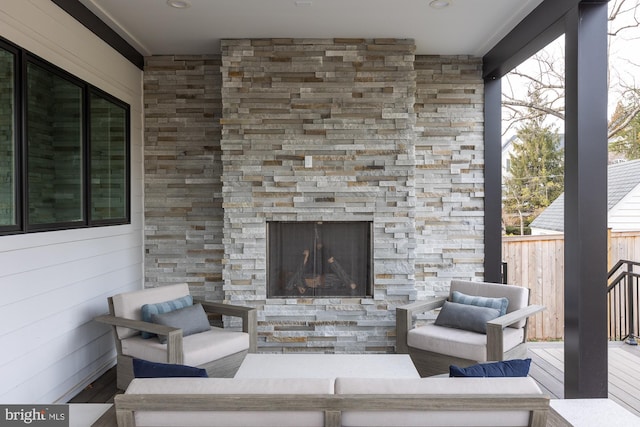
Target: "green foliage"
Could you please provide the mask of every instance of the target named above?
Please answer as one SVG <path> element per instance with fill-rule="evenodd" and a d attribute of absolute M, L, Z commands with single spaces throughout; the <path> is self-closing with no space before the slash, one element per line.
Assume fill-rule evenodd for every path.
<path fill-rule="evenodd" d="M 560 138 L 556 129 L 543 123 L 544 117 L 538 117 L 525 121 L 517 133 L 518 142 L 514 143 L 514 149 L 510 157 L 509 175 L 505 180 L 505 184 L 503 197 L 504 203 L 503 207 L 506 214 L 517 214 L 520 220 L 520 227 L 528 226 L 532 219 L 543 209 L 550 205 L 564 190 L 564 175 L 563 152 L 559 145 Z"/>
<path fill-rule="evenodd" d="M 636 114 L 630 122 L 616 133 L 614 141 L 609 146 L 611 151 L 622 155 L 628 160 L 640 159 L 640 115 Z M 614 124 L 618 121 L 622 121 L 626 113 L 625 108 L 621 103 L 618 103 L 616 110 L 612 116 L 610 123 Z"/>

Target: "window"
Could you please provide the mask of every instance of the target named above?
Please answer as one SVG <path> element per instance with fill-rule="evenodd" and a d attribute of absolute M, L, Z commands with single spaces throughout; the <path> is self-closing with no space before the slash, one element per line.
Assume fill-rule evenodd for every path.
<path fill-rule="evenodd" d="M 91 217 L 94 222 L 116 220 L 127 216 L 128 198 L 127 162 L 128 156 L 128 113 L 126 108 L 117 104 L 97 93 L 91 93 L 90 100 L 90 120 L 91 160 Z"/>
<path fill-rule="evenodd" d="M 0 233 L 5 234 L 130 223 L 129 161 L 129 106 L 83 81 L 27 52 L 0 41 L 0 180 Z M 15 129 L 24 129 L 22 134 Z"/>
<path fill-rule="evenodd" d="M 16 202 L 16 181 L 15 177 L 16 173 L 15 164 L 16 159 L 15 150 L 15 114 L 16 108 L 15 104 L 16 92 L 15 84 L 16 76 L 16 64 L 15 53 L 0 48 L 0 227 L 15 227 L 17 223 L 17 217 L 15 208 Z"/>
<path fill-rule="evenodd" d="M 70 224 L 84 221 L 82 180 L 83 174 L 83 131 L 82 127 L 83 93 L 82 87 L 30 62 L 27 66 L 27 149 L 28 226 L 37 226 L 49 224 Z"/>

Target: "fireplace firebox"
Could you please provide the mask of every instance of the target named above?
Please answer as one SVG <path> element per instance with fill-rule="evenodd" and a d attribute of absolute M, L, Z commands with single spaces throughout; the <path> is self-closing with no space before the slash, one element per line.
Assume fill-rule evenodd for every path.
<path fill-rule="evenodd" d="M 272 221 L 267 223 L 268 231 L 267 296 L 271 298 L 330 297 L 366 297 L 372 295 L 372 222 L 280 222 Z"/>

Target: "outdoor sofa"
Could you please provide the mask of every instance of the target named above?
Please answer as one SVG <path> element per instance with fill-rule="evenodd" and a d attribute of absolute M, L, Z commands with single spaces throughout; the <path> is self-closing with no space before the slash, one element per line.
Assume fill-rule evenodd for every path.
<path fill-rule="evenodd" d="M 545 426 L 549 409 L 549 398 L 541 392 L 534 380 L 529 377 L 499 378 L 344 378 L 274 378 L 270 379 L 192 378 L 138 378 L 133 380 L 124 394 L 115 396 L 116 413 L 119 427 L 165 426 L 286 427 L 314 426 L 318 427 L 439 426 Z"/>

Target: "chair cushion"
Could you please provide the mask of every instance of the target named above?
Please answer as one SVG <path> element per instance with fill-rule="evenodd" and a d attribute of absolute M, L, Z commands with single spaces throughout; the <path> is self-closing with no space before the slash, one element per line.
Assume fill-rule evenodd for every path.
<path fill-rule="evenodd" d="M 429 324 L 415 328 L 409 331 L 407 335 L 407 342 L 410 347 L 446 355 L 482 362 L 486 362 L 487 350 L 487 335 L 465 330 L 438 326 L 433 323 Z M 505 328 L 503 337 L 504 339 L 504 352 L 512 349 L 524 340 L 524 329 Z"/>
<path fill-rule="evenodd" d="M 182 309 L 193 305 L 193 299 L 190 294 L 176 299 L 152 304 L 146 304 L 142 305 L 141 310 L 142 320 L 147 322 L 160 323 L 153 321 L 153 316 L 168 313 Z M 142 331 L 141 334 L 143 338 L 148 339 L 156 336 L 156 335 L 148 332 Z M 173 325 L 165 325 L 169 327 Z"/>
<path fill-rule="evenodd" d="M 185 282 L 180 284 L 170 285 L 153 288 L 147 288 L 142 290 L 117 294 L 112 297 L 113 309 L 113 314 L 118 317 L 135 320 L 142 320 L 141 307 L 145 304 L 152 304 L 179 298 L 189 294 L 189 287 Z M 117 327 L 116 329 L 119 340 L 140 334 L 138 330 L 122 327 Z"/>
<path fill-rule="evenodd" d="M 195 334 L 183 338 L 183 365 L 198 366 L 244 350 L 249 350 L 249 334 L 242 332 L 223 330 L 225 329 L 213 327 L 208 331 Z M 143 339 L 139 334 L 121 341 L 123 354 L 129 356 L 150 361 L 164 363 L 168 362 L 167 357 L 167 344 L 162 344 L 156 340 Z"/>
<path fill-rule="evenodd" d="M 509 301 L 506 297 L 498 298 L 491 298 L 464 294 L 457 291 L 452 291 L 452 302 L 457 303 L 477 306 L 491 308 L 499 310 L 499 316 L 502 316 L 506 314 L 509 302 Z"/>
<path fill-rule="evenodd" d="M 445 301 L 435 321 L 435 325 L 471 331 L 486 334 L 486 323 L 498 317 L 500 312 L 496 309 L 471 305 L 457 303 Z"/>
<path fill-rule="evenodd" d="M 152 362 L 140 359 L 134 358 L 133 361 L 134 378 L 162 378 L 185 377 L 208 377 L 206 370 L 200 368 L 184 365 Z"/>
<path fill-rule="evenodd" d="M 151 322 L 159 324 L 182 329 L 182 333 L 183 337 L 189 336 L 198 333 L 208 331 L 211 327 L 203 307 L 200 303 L 180 309 L 160 314 L 151 314 Z M 161 344 L 167 342 L 167 336 L 157 336 Z"/>
<path fill-rule="evenodd" d="M 479 364 L 474 365 L 464 368 L 453 365 L 450 366 L 450 377 L 528 377 L 531 361 L 530 357 L 526 359 L 515 359 L 503 361 Z"/>
<path fill-rule="evenodd" d="M 450 288 L 450 300 L 454 291 L 457 291 L 469 295 L 476 295 L 486 297 L 495 298 L 506 297 L 509 301 L 507 309 L 507 313 L 515 311 L 528 306 L 529 302 L 529 289 L 520 286 L 491 283 L 460 280 L 452 280 Z M 526 319 L 509 326 L 511 328 L 518 329 L 524 327 L 526 323 Z"/>

